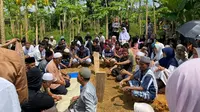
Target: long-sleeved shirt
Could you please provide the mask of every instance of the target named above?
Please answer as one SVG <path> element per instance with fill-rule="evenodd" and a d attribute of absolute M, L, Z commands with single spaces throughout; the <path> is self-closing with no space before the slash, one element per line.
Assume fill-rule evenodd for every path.
<path fill-rule="evenodd" d="M 96 90 L 92 83 L 88 82 L 81 90 L 81 93 L 79 98 L 73 107 L 74 111 L 77 112 L 96 112 L 97 104 L 98 100 L 96 94 Z"/>

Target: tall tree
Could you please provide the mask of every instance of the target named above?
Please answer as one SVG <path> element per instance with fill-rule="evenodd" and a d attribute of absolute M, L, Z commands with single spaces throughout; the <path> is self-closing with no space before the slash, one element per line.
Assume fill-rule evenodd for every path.
<path fill-rule="evenodd" d="M 4 5 L 3 0 L 0 0 L 0 25 L 1 39 L 1 43 L 4 44 L 5 42 L 5 28 L 4 25 L 5 27 L 4 18 L 4 12 L 3 7 L 4 7 L 3 3 Z"/>

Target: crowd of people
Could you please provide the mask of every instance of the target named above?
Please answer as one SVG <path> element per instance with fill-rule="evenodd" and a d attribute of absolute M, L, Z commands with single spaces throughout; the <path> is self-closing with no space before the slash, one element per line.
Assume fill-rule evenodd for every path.
<path fill-rule="evenodd" d="M 71 101 L 72 102 L 67 111 L 71 112 L 74 111 L 84 111 L 95 112 L 97 107 L 97 99 L 95 87 L 89 82 L 91 74 L 91 71 L 88 67 L 94 63 L 93 53 L 97 51 L 100 55 L 100 62 L 103 67 L 108 67 L 113 77 L 116 77 L 116 81 L 119 82 L 121 89 L 126 93 L 130 94 L 136 101 L 151 102 L 155 99 L 159 91 L 167 86 L 169 95 L 166 95 L 171 103 L 169 106 L 174 110 L 171 112 L 181 112 L 179 107 L 172 105 L 175 99 L 172 99 L 170 95 L 174 96 L 171 88 L 168 84 L 172 86 L 173 83 L 178 83 L 172 78 L 175 73 L 180 74 L 185 74 L 192 70 L 189 70 L 183 73 L 183 71 L 179 72 L 182 68 L 186 67 L 186 63 L 190 64 L 189 60 L 194 60 L 190 63 L 195 63 L 194 58 L 200 58 L 200 48 L 195 40 L 189 41 L 184 45 L 180 43 L 171 43 L 174 45 L 166 45 L 149 36 L 150 43 L 147 41 L 142 41 L 137 37 L 131 37 L 128 32 L 126 26 L 122 27 L 117 22 L 113 24 L 114 32 L 110 39 L 105 39 L 101 31 L 98 36 L 93 39 L 89 32 L 88 32 L 84 39 L 83 39 L 79 33 L 70 44 L 71 45 L 66 44 L 65 38 L 61 37 L 58 43 L 52 35 L 50 38 L 46 37 L 37 45 L 35 45 L 30 42 L 22 41 L 23 51 L 25 56 L 26 70 L 26 77 L 22 79 L 27 78 L 28 98 L 23 98 L 19 95 L 19 99 L 22 111 L 27 112 L 56 111 L 55 102 L 62 99 L 61 95 L 67 95 L 67 88 L 70 87 L 70 75 L 61 72 L 61 69 L 65 69 L 82 65 L 85 66 L 79 70 L 78 81 L 83 87 L 82 87 L 80 96 L 73 97 Z M 9 66 L 16 66 L 18 72 L 20 70 L 17 59 L 16 61 L 17 56 L 9 60 L 11 58 L 2 58 L 2 60 L 8 60 L 10 64 L 11 65 L 1 62 L 0 66 L 5 69 Z M 3 47 L 8 48 L 9 44 L 13 44 L 11 48 L 15 46 L 16 38 L 4 45 L 0 45 Z M 19 94 L 22 89 L 17 87 L 12 78 L 6 78 L 9 76 L 3 76 L 15 85 L 18 93 Z M 181 80 L 182 86 L 186 83 Z M 121 28 L 121 33 L 116 34 L 120 29 Z M 177 90 L 177 96 L 181 90 Z M 17 63 L 13 64 L 12 65 L 12 60 Z M 2 53 L 6 51 L 0 49 Z M 185 86 L 190 90 L 189 86 L 185 85 Z M 183 78 L 185 76 L 179 76 Z M 181 79 L 177 79 L 178 82 Z M 27 94 L 24 91 L 23 94 Z M 190 96 L 190 93 L 186 94 Z M 11 75 L 11 73 L 6 73 Z"/>

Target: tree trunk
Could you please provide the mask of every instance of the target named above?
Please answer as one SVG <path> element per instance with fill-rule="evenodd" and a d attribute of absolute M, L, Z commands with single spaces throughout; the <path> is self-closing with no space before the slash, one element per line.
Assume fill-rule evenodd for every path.
<path fill-rule="evenodd" d="M 43 18 L 42 20 L 43 31 L 43 35 L 45 35 L 46 31 L 45 26 L 45 20 Z"/>
<path fill-rule="evenodd" d="M 72 31 L 72 37 L 74 40 L 74 21 L 72 19 L 72 25 L 71 23 Z M 70 38 L 70 43 L 72 41 Z"/>
<path fill-rule="evenodd" d="M 21 23 L 20 28 L 20 39 L 24 38 L 23 37 L 23 27 Z"/>
<path fill-rule="evenodd" d="M 13 38 L 15 34 L 15 24 L 14 19 L 13 21 L 10 17 L 11 29 L 12 34 Z"/>
<path fill-rule="evenodd" d="M 35 11 L 36 17 L 35 15 L 36 19 L 35 17 L 36 21 L 36 27 L 35 25 L 36 29 L 35 27 L 36 33 L 36 38 L 35 36 L 36 41 L 36 45 L 38 45 L 38 39 L 39 41 L 38 36 L 38 20 L 37 13 L 38 9 L 37 4 L 37 0 L 35 1 L 36 7 L 36 13 Z"/>
<path fill-rule="evenodd" d="M 139 2 L 139 29 L 140 33 L 139 31 L 140 38 L 142 34 L 142 30 L 141 19 L 141 0 Z"/>
<path fill-rule="evenodd" d="M 109 35 L 108 24 L 109 24 L 108 21 L 108 14 L 106 14 L 106 38 L 107 40 Z M 107 7 L 108 6 L 107 1 L 108 0 L 105 0 L 106 6 Z"/>
<path fill-rule="evenodd" d="M 97 21 L 98 25 L 97 32 L 100 33 L 100 23 L 99 18 Z"/>
<path fill-rule="evenodd" d="M 28 42 L 29 41 L 28 34 L 28 14 L 27 1 L 25 4 L 25 16 L 24 14 L 25 22 L 24 20 L 25 24 L 24 22 L 25 29 L 25 33 L 26 41 Z"/>
<path fill-rule="evenodd" d="M 62 21 L 62 31 L 63 37 L 65 34 L 65 24 L 63 20 Z"/>
<path fill-rule="evenodd" d="M 42 21 L 40 21 L 40 39 L 43 39 L 43 30 L 41 29 L 43 29 L 42 25 Z"/>
<path fill-rule="evenodd" d="M 155 6 L 156 8 L 154 1 L 153 2 L 153 6 L 154 18 L 154 35 L 158 34 L 157 33 L 157 29 L 156 20 L 156 15 Z"/>
<path fill-rule="evenodd" d="M 3 0 L 0 0 L 0 25 L 1 39 L 1 43 L 4 44 L 5 42 L 5 29 L 4 16 L 3 4 Z"/>
<path fill-rule="evenodd" d="M 60 35 L 62 35 L 62 31 L 61 24 L 61 20 L 59 18 L 59 25 L 60 31 Z"/>
<path fill-rule="evenodd" d="M 146 41 L 148 38 L 148 0 L 146 0 L 146 35 L 145 33 L 146 37 Z"/>

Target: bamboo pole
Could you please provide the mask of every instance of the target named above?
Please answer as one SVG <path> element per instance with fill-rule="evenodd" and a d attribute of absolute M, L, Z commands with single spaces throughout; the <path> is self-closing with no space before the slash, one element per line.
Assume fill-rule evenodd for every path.
<path fill-rule="evenodd" d="M 156 25 L 157 27 L 156 22 L 156 15 L 155 6 L 156 8 L 154 1 L 152 0 L 153 4 L 153 8 L 154 16 L 154 35 L 158 34 L 157 33 L 157 30 Z"/>
<path fill-rule="evenodd" d="M 146 0 L 146 35 L 145 33 L 146 37 L 146 41 L 148 38 L 148 0 Z"/>
<path fill-rule="evenodd" d="M 23 28 L 21 23 L 20 28 L 20 39 L 22 39 L 23 33 Z"/>
<path fill-rule="evenodd" d="M 3 4 L 3 0 L 0 0 L 0 25 L 1 39 L 1 43 L 4 44 L 5 44 L 5 29 L 4 16 Z"/>
<path fill-rule="evenodd" d="M 25 31 L 26 41 L 28 42 L 29 41 L 28 34 L 28 14 L 27 1 L 25 4 L 25 16 L 24 14 L 25 22 L 24 20 Z"/>
<path fill-rule="evenodd" d="M 38 45 L 38 39 L 39 41 L 38 36 L 38 20 L 37 13 L 38 9 L 37 0 L 35 2 L 36 7 L 36 11 L 35 16 L 36 14 L 35 18 L 36 16 L 36 29 L 35 27 L 36 33 L 36 38 L 35 36 L 36 40 L 36 45 Z"/>
<path fill-rule="evenodd" d="M 107 40 L 109 36 L 108 23 L 108 14 L 106 14 L 106 38 Z M 105 0 L 106 6 L 107 7 L 108 6 L 107 1 L 108 0 Z"/>
<path fill-rule="evenodd" d="M 139 30 L 140 32 L 139 33 L 141 38 L 142 33 L 142 29 L 141 20 L 141 0 L 139 0 Z"/>

